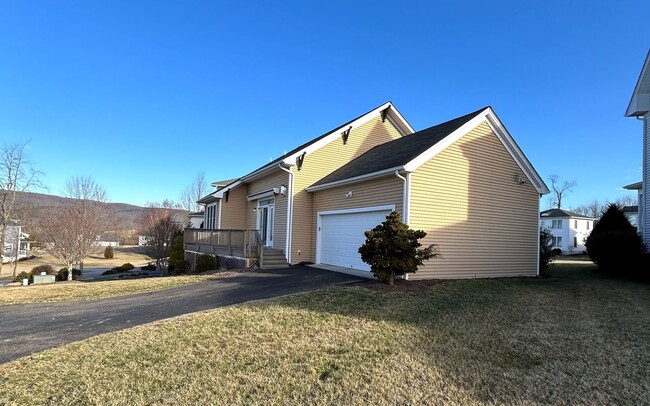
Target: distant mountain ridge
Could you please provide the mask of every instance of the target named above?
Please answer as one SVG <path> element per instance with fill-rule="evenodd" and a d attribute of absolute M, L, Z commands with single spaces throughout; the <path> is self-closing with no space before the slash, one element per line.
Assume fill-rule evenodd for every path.
<path fill-rule="evenodd" d="M 16 202 L 17 206 L 26 208 L 30 217 L 39 217 L 44 210 L 53 209 L 64 206 L 71 203 L 74 199 L 60 196 L 41 193 L 27 192 L 18 192 Z M 140 206 L 124 203 L 117 203 L 107 202 L 107 207 L 113 211 L 115 215 L 115 224 L 118 228 L 128 230 L 134 230 L 138 228 L 148 208 Z M 187 218 L 187 212 L 182 210 L 174 210 L 176 217 L 180 219 Z M 23 224 L 28 226 L 33 223 L 30 218 L 23 219 Z"/>

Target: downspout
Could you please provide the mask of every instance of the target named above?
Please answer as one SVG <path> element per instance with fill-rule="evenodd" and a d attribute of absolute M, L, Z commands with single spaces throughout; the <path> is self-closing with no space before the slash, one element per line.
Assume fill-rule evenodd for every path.
<path fill-rule="evenodd" d="M 410 220 L 410 193 L 411 173 L 407 171 L 406 177 L 399 174 L 399 170 L 396 170 L 395 173 L 396 176 L 404 181 L 403 192 L 402 221 L 408 225 Z"/>
<path fill-rule="evenodd" d="M 540 237 L 541 227 L 540 210 L 542 194 L 539 195 L 536 217 L 537 221 L 537 262 L 536 266 L 537 270 L 537 275 L 539 278 L 540 274 L 540 254 L 541 256 L 540 247 L 540 241 L 541 235 Z"/>
<path fill-rule="evenodd" d="M 221 229 L 221 221 L 222 207 L 222 203 L 223 199 L 221 199 L 217 201 L 218 207 L 218 225 L 217 229 Z"/>
<path fill-rule="evenodd" d="M 292 255 L 291 251 L 292 231 L 292 221 L 293 223 L 292 214 L 293 199 L 294 179 L 294 175 L 290 169 L 284 168 L 280 163 L 279 168 L 289 174 L 288 188 L 287 193 L 288 197 L 287 208 L 287 225 L 285 247 L 285 251 L 287 256 L 287 260 L 290 266 L 292 262 L 291 259 Z"/>
<path fill-rule="evenodd" d="M 405 224 L 409 225 L 410 215 L 410 185 L 411 175 L 408 171 L 405 178 L 400 174 L 398 169 L 394 172 L 396 176 L 404 181 L 403 186 L 403 199 L 402 216 L 402 220 Z M 406 273 L 401 277 L 405 280 L 408 280 L 408 273 Z"/>

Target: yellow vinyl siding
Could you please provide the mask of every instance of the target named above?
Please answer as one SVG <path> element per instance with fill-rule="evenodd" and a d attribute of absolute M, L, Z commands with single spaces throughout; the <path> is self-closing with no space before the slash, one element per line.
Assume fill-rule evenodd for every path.
<path fill-rule="evenodd" d="M 288 197 L 278 194 L 273 197 L 275 197 L 275 204 L 273 234 L 273 248 L 285 250 L 286 246 L 287 209 Z M 278 168 L 276 171 L 262 178 L 251 181 L 248 185 L 248 195 L 252 195 L 270 190 L 282 186 L 288 187 L 288 173 L 285 172 Z M 257 215 L 253 209 L 257 206 L 257 201 L 248 201 L 247 220 L 247 228 L 257 229 Z"/>
<path fill-rule="evenodd" d="M 343 144 L 342 137 L 338 137 L 328 144 L 306 156 L 301 170 L 291 167 L 294 174 L 292 242 L 292 262 L 295 263 L 307 260 L 314 261 L 315 255 L 315 239 L 313 232 L 315 225 L 315 218 L 313 210 L 313 195 L 304 189 L 367 151 L 375 146 L 402 137 L 399 132 L 388 119 L 384 122 L 377 116 L 362 125 L 351 130 L 347 143 Z M 299 258 L 297 253 L 298 250 L 302 251 Z"/>
<path fill-rule="evenodd" d="M 318 212 L 323 211 L 359 208 L 377 206 L 395 205 L 395 209 L 401 213 L 403 209 L 403 183 L 405 182 L 394 175 L 373 180 L 323 190 L 315 192 L 313 197 L 314 203 L 312 216 L 315 220 Z M 316 248 L 316 221 L 314 221 L 312 233 L 312 246 Z M 315 262 L 315 250 L 312 257 L 303 259 Z M 351 191 L 353 197 L 347 198 L 346 194 Z"/>
<path fill-rule="evenodd" d="M 428 234 L 422 242 L 426 244 L 436 243 L 443 257 L 426 262 L 410 279 L 495 277 L 508 276 L 535 276 L 537 271 L 538 231 L 538 209 L 539 195 L 530 183 L 520 184 L 517 180 L 522 171 L 489 126 L 484 122 L 412 173 L 410 224 L 412 228 L 425 230 Z"/>
<path fill-rule="evenodd" d="M 221 229 L 242 229 L 246 228 L 246 214 L 248 189 L 247 185 L 241 185 L 229 191 L 228 202 L 224 197 L 221 201 L 222 206 L 221 213 Z"/>

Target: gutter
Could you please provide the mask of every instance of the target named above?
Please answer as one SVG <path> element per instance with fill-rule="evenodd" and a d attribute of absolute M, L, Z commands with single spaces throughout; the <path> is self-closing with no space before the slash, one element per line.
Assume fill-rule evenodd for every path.
<path fill-rule="evenodd" d="M 399 167 L 395 167 L 375 172 L 358 176 L 337 181 L 335 181 L 319 185 L 311 186 L 305 189 L 309 192 L 312 192 L 329 188 L 358 182 L 370 179 L 372 178 L 390 175 L 400 170 L 405 170 L 404 165 Z"/>
<path fill-rule="evenodd" d="M 287 227 L 286 234 L 285 251 L 287 256 L 287 260 L 290 266 L 291 264 L 291 258 L 292 254 L 291 250 L 292 232 L 292 224 L 293 220 L 292 215 L 293 200 L 294 180 L 294 175 L 290 168 L 288 169 L 279 164 L 278 167 L 289 174 L 289 182 L 287 193 L 288 197 L 287 210 Z"/>

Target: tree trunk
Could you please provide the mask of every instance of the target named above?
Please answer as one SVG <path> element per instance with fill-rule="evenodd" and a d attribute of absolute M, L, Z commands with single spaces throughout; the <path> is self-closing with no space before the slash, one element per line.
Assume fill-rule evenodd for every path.
<path fill-rule="evenodd" d="M 5 233 L 6 229 L 6 228 L 4 224 L 0 223 L 0 276 L 2 273 L 2 269 L 4 257 Z"/>
<path fill-rule="evenodd" d="M 67 264 L 66 266 L 68 269 L 67 281 L 72 281 L 73 279 L 73 265 L 71 264 Z"/>
<path fill-rule="evenodd" d="M 389 276 L 389 286 L 394 286 L 394 274 L 395 276 L 394 272 L 391 272 Z"/>

